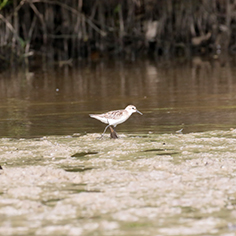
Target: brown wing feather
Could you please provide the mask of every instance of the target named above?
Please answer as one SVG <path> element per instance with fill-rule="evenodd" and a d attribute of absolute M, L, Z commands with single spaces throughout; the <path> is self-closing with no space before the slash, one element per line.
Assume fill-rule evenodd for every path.
<path fill-rule="evenodd" d="M 118 119 L 124 114 L 125 110 L 114 110 L 116 111 L 111 111 L 104 114 L 102 114 L 100 115 L 108 119 Z"/>

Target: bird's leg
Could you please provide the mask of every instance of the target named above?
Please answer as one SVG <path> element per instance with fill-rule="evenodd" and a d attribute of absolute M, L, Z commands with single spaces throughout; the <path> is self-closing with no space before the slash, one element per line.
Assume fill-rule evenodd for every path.
<path fill-rule="evenodd" d="M 111 132 L 110 137 L 111 139 L 115 139 L 118 138 L 116 131 L 115 131 L 114 127 L 111 126 L 109 127 Z"/>
<path fill-rule="evenodd" d="M 103 133 L 102 134 L 100 138 L 101 139 L 105 133 L 108 127 L 110 127 L 110 124 L 106 126 Z"/>

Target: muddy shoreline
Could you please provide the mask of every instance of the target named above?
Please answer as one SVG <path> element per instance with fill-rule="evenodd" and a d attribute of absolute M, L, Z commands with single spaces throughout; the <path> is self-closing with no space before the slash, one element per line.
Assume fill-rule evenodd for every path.
<path fill-rule="evenodd" d="M 4 138 L 0 139 L 0 159 L 3 170 L 0 174 L 0 235 L 7 235 L 234 235 L 236 227 L 235 223 L 236 217 L 235 201 L 236 197 L 236 131 L 212 131 L 199 133 L 181 134 L 158 134 L 122 135 L 118 140 L 110 140 L 107 134 L 103 140 L 96 139 L 100 134 L 88 134 L 80 137 L 66 136 L 47 136 L 35 139 L 16 139 Z"/>

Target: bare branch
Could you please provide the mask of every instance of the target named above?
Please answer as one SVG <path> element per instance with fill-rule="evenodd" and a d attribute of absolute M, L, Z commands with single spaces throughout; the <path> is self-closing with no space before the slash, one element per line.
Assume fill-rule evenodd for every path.
<path fill-rule="evenodd" d="M 22 41 L 22 39 L 21 39 L 12 25 L 2 14 L 0 14 L 0 18 L 6 25 L 8 29 L 9 27 L 9 30 L 13 33 L 15 38 L 16 38 L 20 45 L 21 45 Z"/>
<path fill-rule="evenodd" d="M 47 30 L 45 22 L 42 14 L 41 14 L 33 3 L 29 2 L 30 6 L 35 13 L 38 17 L 42 25 L 43 29 L 43 42 L 46 43 L 47 39 Z"/>

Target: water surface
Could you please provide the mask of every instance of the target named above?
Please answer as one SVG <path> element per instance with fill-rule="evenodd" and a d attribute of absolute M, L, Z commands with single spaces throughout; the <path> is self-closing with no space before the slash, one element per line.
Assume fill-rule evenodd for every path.
<path fill-rule="evenodd" d="M 23 71 L 13 72 L 7 72 L 0 74 L 0 137 L 31 137 L 47 135 L 63 135 L 77 133 L 87 133 L 102 132 L 104 127 L 100 122 L 89 118 L 88 113 L 100 113 L 112 110 L 125 108 L 128 104 L 134 104 L 145 116 L 135 114 L 125 123 L 117 127 L 118 133 L 146 133 L 150 132 L 159 133 L 171 133 L 184 127 L 184 133 L 205 131 L 219 129 L 228 130 L 236 125 L 235 117 L 236 113 L 236 68 L 233 59 L 229 60 L 222 66 L 218 60 L 206 61 L 200 58 L 195 58 L 189 62 L 162 62 L 146 60 L 131 62 L 112 61 L 108 62 L 92 63 L 85 65 L 78 65 L 74 62 L 74 67 L 60 67 L 56 64 L 47 64 L 42 68 L 31 66 L 28 74 Z"/>

